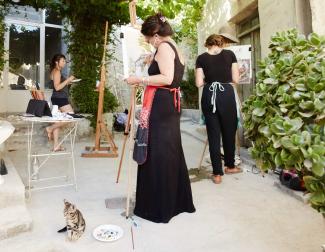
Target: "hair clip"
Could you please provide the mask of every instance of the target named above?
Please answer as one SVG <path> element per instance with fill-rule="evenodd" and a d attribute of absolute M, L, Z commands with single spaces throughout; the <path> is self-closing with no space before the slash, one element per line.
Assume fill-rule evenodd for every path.
<path fill-rule="evenodd" d="M 166 18 L 164 16 L 160 16 L 159 18 L 164 24 L 166 22 Z"/>

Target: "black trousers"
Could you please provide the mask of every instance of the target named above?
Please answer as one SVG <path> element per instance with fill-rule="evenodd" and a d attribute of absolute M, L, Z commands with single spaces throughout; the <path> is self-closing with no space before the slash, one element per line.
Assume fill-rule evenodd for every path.
<path fill-rule="evenodd" d="M 220 148 L 220 141 L 222 136 L 222 140 L 224 152 L 224 165 L 229 168 L 234 168 L 235 143 L 235 139 L 238 121 L 237 117 L 236 102 L 233 88 L 231 84 L 222 84 L 222 86 L 217 86 L 213 88 L 210 84 L 206 84 L 203 89 L 201 101 L 202 112 L 203 112 L 205 119 L 208 138 L 210 154 L 214 175 L 223 175 Z M 215 103 L 215 112 L 213 112 L 214 106 L 211 102 L 212 96 Z"/>

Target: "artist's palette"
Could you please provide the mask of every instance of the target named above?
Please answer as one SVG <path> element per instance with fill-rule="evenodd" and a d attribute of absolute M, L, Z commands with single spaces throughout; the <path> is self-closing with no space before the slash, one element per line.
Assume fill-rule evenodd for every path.
<path fill-rule="evenodd" d="M 100 241 L 107 242 L 111 242 L 115 241 L 119 239 L 123 236 L 123 231 L 121 227 L 115 225 L 105 224 L 99 226 L 94 229 L 93 234 L 94 238 Z"/>

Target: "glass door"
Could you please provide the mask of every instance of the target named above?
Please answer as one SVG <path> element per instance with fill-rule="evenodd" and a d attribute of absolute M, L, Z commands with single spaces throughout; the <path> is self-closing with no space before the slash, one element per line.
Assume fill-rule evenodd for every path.
<path fill-rule="evenodd" d="M 25 87 L 36 83 L 40 83 L 40 27 L 36 26 L 22 24 L 12 23 L 9 26 L 9 59 L 8 80 L 9 88 L 15 90 L 27 89 Z"/>

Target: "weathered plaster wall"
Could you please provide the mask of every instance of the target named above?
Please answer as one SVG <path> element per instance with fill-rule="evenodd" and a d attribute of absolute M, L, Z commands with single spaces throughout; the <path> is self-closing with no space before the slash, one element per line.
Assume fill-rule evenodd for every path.
<path fill-rule="evenodd" d="M 210 34 L 218 32 L 221 26 L 225 24 L 234 14 L 237 10 L 237 0 L 226 0 L 222 1 L 216 0 L 207 0 L 202 14 L 203 18 L 201 20 L 198 24 L 198 55 L 206 51 L 204 44 L 205 40 Z"/>
<path fill-rule="evenodd" d="M 285 0 L 287 1 L 279 0 L 259 0 L 258 4 L 260 23 L 260 31 L 261 51 L 262 59 L 267 55 L 269 51 L 268 46 L 271 36 L 277 32 L 282 31 L 289 30 L 287 29 L 297 28 L 296 17 L 295 4 L 295 0 Z"/>
<path fill-rule="evenodd" d="M 319 34 L 324 35 L 325 35 L 325 14 L 324 16 L 325 8 L 325 1 L 323 0 L 310 0 L 311 11 L 312 15 L 312 27 L 313 31 Z"/>
<path fill-rule="evenodd" d="M 29 100 L 32 98 L 30 92 L 27 90 L 9 90 L 5 88 L 1 88 L 3 89 L 0 89 L 0 113 L 22 113 L 26 111 Z M 50 101 L 52 90 L 45 90 L 45 100 Z"/>

